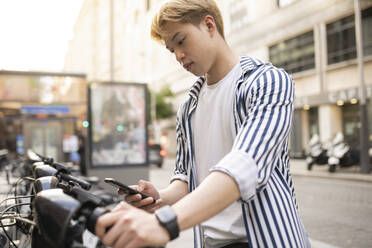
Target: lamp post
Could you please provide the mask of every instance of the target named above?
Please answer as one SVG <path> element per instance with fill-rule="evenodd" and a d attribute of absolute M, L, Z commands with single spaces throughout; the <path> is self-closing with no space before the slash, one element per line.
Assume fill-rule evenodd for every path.
<path fill-rule="evenodd" d="M 110 39 L 110 81 L 113 82 L 114 82 L 115 78 L 114 71 L 115 73 L 115 63 L 114 65 L 115 59 L 115 55 L 114 51 L 115 51 L 114 47 L 115 43 L 114 41 L 115 37 L 114 32 L 114 24 L 115 19 L 114 14 L 115 16 L 114 7 L 114 0 L 112 0 L 109 2 L 110 24 L 110 33 L 109 31 Z"/>
<path fill-rule="evenodd" d="M 360 120 L 361 124 L 360 131 L 360 155 L 361 169 L 361 173 L 365 173 L 365 174 L 370 172 L 369 157 L 368 153 L 369 143 L 368 122 L 367 117 L 366 94 L 364 80 L 364 72 L 363 47 L 362 30 L 361 17 L 360 0 L 354 0 L 355 18 L 355 31 L 357 54 L 358 67 L 359 81 L 360 107 Z"/>

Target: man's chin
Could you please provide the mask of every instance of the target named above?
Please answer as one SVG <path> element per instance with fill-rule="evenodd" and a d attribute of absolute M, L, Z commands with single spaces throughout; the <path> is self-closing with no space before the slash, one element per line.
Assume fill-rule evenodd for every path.
<path fill-rule="evenodd" d="M 204 76 L 205 74 L 206 73 L 198 72 L 189 71 L 189 72 L 198 77 Z"/>
<path fill-rule="evenodd" d="M 205 72 L 199 71 L 194 70 L 198 68 L 191 68 L 191 70 L 185 70 L 188 72 L 192 74 L 197 77 L 200 77 L 205 75 Z"/>

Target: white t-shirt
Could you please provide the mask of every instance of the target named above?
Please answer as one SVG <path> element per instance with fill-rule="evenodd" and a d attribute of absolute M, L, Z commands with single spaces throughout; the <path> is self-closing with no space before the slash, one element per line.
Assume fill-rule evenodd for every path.
<path fill-rule="evenodd" d="M 218 82 L 210 86 L 204 83 L 198 97 L 198 104 L 192 119 L 192 125 L 194 145 L 196 171 L 199 185 L 209 174 L 209 169 L 216 165 L 221 159 L 231 151 L 235 137 L 233 111 L 234 89 L 235 82 L 238 80 L 242 72 L 241 66 L 238 62 L 229 73 L 222 79 Z M 217 215 L 202 223 L 205 236 L 212 239 L 229 239 L 246 238 L 246 233 L 242 216 L 241 203 L 235 202 Z"/>

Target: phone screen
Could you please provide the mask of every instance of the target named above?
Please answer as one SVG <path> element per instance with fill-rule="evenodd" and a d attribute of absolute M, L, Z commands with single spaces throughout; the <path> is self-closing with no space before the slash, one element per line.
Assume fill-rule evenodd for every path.
<path fill-rule="evenodd" d="M 104 182 L 109 184 L 122 190 L 123 191 L 127 194 L 140 194 L 142 197 L 142 199 L 147 198 L 148 196 L 138 191 L 133 189 L 126 185 L 112 178 L 106 178 L 105 177 Z"/>

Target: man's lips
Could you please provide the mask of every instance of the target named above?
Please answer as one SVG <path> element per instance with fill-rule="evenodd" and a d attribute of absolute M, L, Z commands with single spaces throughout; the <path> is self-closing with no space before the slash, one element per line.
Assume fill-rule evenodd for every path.
<path fill-rule="evenodd" d="M 183 65 L 183 67 L 187 70 L 189 71 L 191 67 L 191 66 L 193 63 L 194 62 L 190 62 Z"/>

